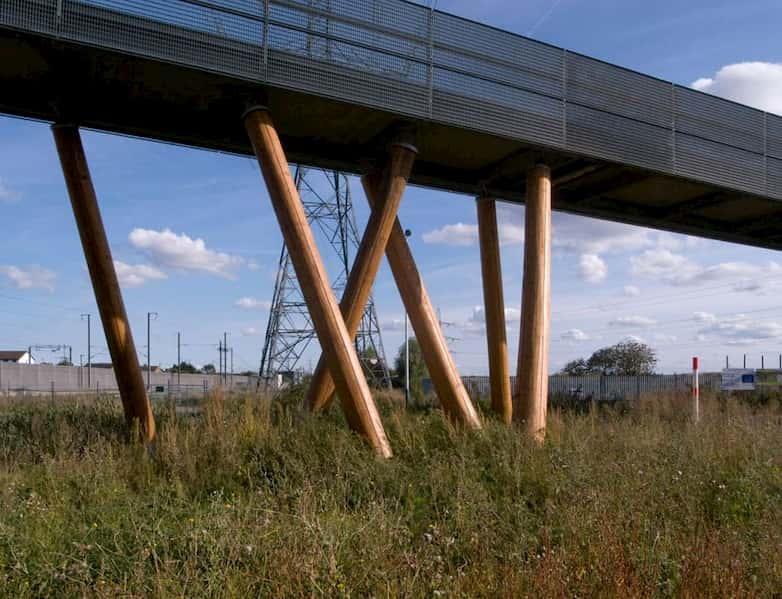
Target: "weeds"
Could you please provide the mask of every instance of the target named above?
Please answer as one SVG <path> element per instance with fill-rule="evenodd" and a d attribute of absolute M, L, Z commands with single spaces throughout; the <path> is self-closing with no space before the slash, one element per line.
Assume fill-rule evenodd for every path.
<path fill-rule="evenodd" d="M 395 456 L 390 462 L 379 459 L 348 431 L 338 409 L 316 419 L 299 414 L 295 394 L 280 402 L 220 396 L 210 397 L 196 414 L 177 414 L 168 404 L 158 409 L 159 437 L 154 452 L 125 443 L 124 421 L 116 404 L 80 401 L 63 404 L 4 404 L 0 406 L 0 584 L 3 596 L 447 596 L 451 597 L 586 596 L 774 596 L 782 586 L 782 414 L 776 401 L 751 406 L 704 400 L 702 424 L 688 423 L 685 398 L 647 399 L 624 415 L 610 411 L 552 412 L 546 445 L 539 449 L 516 431 L 488 420 L 485 432 L 465 434 L 444 423 L 438 410 L 405 411 L 393 396 L 380 403 Z"/>

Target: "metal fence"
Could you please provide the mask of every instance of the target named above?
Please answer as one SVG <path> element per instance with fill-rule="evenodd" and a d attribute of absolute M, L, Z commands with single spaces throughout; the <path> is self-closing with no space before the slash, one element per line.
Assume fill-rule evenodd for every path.
<path fill-rule="evenodd" d="M 549 377 L 549 396 L 565 395 L 598 401 L 628 399 L 639 399 L 642 395 L 653 394 L 687 392 L 691 391 L 692 374 L 675 374 L 669 375 L 621 376 L 569 376 L 557 375 Z M 471 376 L 462 378 L 469 393 L 474 397 L 487 397 L 490 393 L 490 380 L 488 376 Z M 699 388 L 704 391 L 720 391 L 721 373 L 701 373 L 699 379 Z M 432 390 L 431 383 L 427 382 L 424 390 Z M 511 380 L 511 388 L 515 388 L 515 375 Z"/>
<path fill-rule="evenodd" d="M 84 394 L 95 393 L 103 395 L 117 392 L 117 384 L 113 368 L 92 368 L 89 375 L 85 367 L 6 363 L 0 362 L 0 395 L 50 394 Z M 182 373 L 178 376 L 175 372 L 153 372 L 150 377 L 150 395 L 196 396 L 205 394 L 218 387 L 238 391 L 256 391 L 257 376 L 227 375 L 223 381 L 220 375 Z M 143 372 L 144 380 L 147 381 L 147 373 Z"/>
<path fill-rule="evenodd" d="M 174 63 L 434 121 L 710 183 L 750 193 L 782 199 L 782 118 L 507 32 L 401 0 L 4 0 L 0 5 L 0 25 Z"/>

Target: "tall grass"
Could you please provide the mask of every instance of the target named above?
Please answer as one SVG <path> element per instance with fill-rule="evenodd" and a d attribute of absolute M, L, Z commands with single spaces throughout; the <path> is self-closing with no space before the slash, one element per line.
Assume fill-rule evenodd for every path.
<path fill-rule="evenodd" d="M 650 399 L 624 415 L 595 410 L 588 414 L 552 413 L 546 445 L 539 449 L 516 430 L 491 422 L 481 434 L 459 433 L 444 422 L 438 412 L 406 412 L 390 400 L 382 412 L 396 454 L 390 462 L 379 459 L 348 430 L 337 410 L 320 418 L 303 417 L 295 408 L 295 398 L 272 402 L 213 395 L 197 415 L 178 415 L 167 405 L 158 407 L 159 437 L 153 452 L 128 443 L 117 405 L 92 402 L 0 404 L 0 592 L 7 596 L 219 596 L 390 596 L 507 597 L 576 596 L 667 597 L 776 596 L 782 588 L 782 413 L 778 404 L 751 407 L 729 402 L 704 401 L 702 423 L 694 427 L 684 415 L 685 398 Z"/>

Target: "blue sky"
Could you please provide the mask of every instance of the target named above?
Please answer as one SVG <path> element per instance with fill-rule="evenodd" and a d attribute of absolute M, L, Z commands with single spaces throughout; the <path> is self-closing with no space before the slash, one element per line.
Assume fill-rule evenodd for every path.
<path fill-rule="evenodd" d="M 281 238 L 256 164 L 253 160 L 86 131 L 83 138 L 115 260 L 119 262 L 125 300 L 140 355 L 145 356 L 147 310 L 160 314 L 152 326 L 153 364 L 171 365 L 176 359 L 176 332 L 183 335 L 183 357 L 200 365 L 217 360 L 216 341 L 228 330 L 237 370 L 257 370 L 281 242 Z M 750 364 L 759 366 L 761 353 L 774 365 L 782 348 L 782 257 L 778 253 L 557 214 L 554 219 L 552 371 L 574 358 L 630 336 L 641 338 L 658 350 L 661 371 L 687 371 L 691 355 L 700 355 L 705 369 L 721 369 L 727 354 L 736 365 L 746 352 Z M 782 113 L 782 49 L 778 42 L 782 5 L 776 0 L 730 1 L 527 0 L 507 1 L 439 0 L 437 7 L 647 73 Z M 0 264 L 0 350 L 39 344 L 72 344 L 75 362 L 86 350 L 86 333 L 80 314 L 93 313 L 95 361 L 109 361 L 70 207 L 48 125 L 0 117 L 0 222 L 4 223 Z M 464 196 L 415 188 L 407 192 L 399 219 L 414 232 L 410 242 L 434 304 L 440 308 L 455 358 L 464 375 L 487 372 L 474 199 Z M 510 359 L 515 364 L 521 280 L 523 209 L 504 205 L 500 208 Z M 387 353 L 393 354 L 401 342 L 402 306 L 385 263 L 374 290 Z M 361 227 L 368 216 L 358 181 L 352 180 L 357 216 Z M 318 355 L 307 355 L 304 368 Z"/>

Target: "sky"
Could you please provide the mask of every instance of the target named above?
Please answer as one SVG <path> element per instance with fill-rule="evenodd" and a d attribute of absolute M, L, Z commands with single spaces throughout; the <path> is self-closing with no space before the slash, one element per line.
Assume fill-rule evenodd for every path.
<path fill-rule="evenodd" d="M 170 367 L 176 360 L 176 335 L 182 333 L 182 358 L 198 365 L 217 362 L 217 343 L 227 331 L 237 371 L 258 369 L 282 239 L 256 163 L 251 159 L 86 131 L 83 139 L 141 362 L 146 363 L 147 312 L 157 313 L 151 324 L 152 363 Z M 728 356 L 732 366 L 741 365 L 746 354 L 748 366 L 776 365 L 782 352 L 782 256 L 775 252 L 555 213 L 553 227 L 551 371 L 598 348 L 630 338 L 645 341 L 657 351 L 659 372 L 686 372 L 694 355 L 700 356 L 702 370 L 720 370 Z M 621 0 L 439 0 L 436 7 L 665 79 L 782 114 L 782 47 L 778 42 L 782 5 L 778 0 L 659 0 L 652 2 Z M 48 124 L 0 117 L 0 335 L 0 349 L 20 349 L 36 345 L 71 345 L 75 363 L 86 354 L 86 326 L 81 315 L 92 313 L 94 361 L 110 361 L 66 191 Z M 438 307 L 456 364 L 464 376 L 488 373 L 474 198 L 419 188 L 408 189 L 399 215 L 403 226 L 412 230 L 411 247 L 434 305 Z M 515 364 L 518 339 L 523 247 L 523 208 L 500 203 L 499 211 L 510 361 Z M 404 311 L 388 267 L 384 262 L 373 292 L 389 361 L 402 341 Z M 360 230 L 368 216 L 359 182 L 350 178 Z M 37 349 L 36 358 L 55 362 L 60 354 Z M 307 370 L 318 358 L 314 347 L 300 365 Z M 320 246 L 327 263 L 329 248 Z"/>

